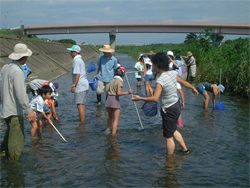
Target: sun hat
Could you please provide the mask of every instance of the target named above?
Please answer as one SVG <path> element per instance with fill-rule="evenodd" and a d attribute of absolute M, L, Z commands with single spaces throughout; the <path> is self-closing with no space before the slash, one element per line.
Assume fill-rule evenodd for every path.
<path fill-rule="evenodd" d="M 174 53 L 172 51 L 168 51 L 167 54 L 169 56 L 170 56 L 174 57 Z"/>
<path fill-rule="evenodd" d="M 106 44 L 102 47 L 104 48 L 100 48 L 99 51 L 103 52 L 107 52 L 110 53 L 115 51 L 116 50 L 112 49 L 110 45 Z"/>
<path fill-rule="evenodd" d="M 21 58 L 26 56 L 30 57 L 32 55 L 32 51 L 26 47 L 28 46 L 26 45 L 21 43 L 17 43 L 19 44 L 16 44 L 14 48 L 14 52 L 9 55 L 8 57 L 13 60 L 17 60 L 21 59 Z"/>
<path fill-rule="evenodd" d="M 192 56 L 192 52 L 189 51 L 187 54 L 187 56 Z"/>
<path fill-rule="evenodd" d="M 67 50 L 72 51 L 79 53 L 81 53 L 81 49 L 78 45 L 74 45 L 70 48 L 67 48 Z"/>

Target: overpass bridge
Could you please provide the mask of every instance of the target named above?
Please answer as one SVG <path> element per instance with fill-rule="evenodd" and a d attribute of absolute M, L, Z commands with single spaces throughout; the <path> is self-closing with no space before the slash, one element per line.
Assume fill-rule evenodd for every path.
<path fill-rule="evenodd" d="M 116 33 L 199 33 L 203 32 L 208 28 L 212 28 L 214 32 L 218 35 L 218 40 L 222 40 L 224 34 L 237 35 L 250 35 L 250 24 L 238 23 L 206 23 L 184 22 L 186 23 L 178 22 L 126 22 L 124 23 L 95 23 L 73 24 L 68 24 L 46 25 L 23 26 L 23 30 L 25 35 L 43 35 L 66 34 L 103 33 L 109 33 L 110 45 L 115 49 L 115 43 Z"/>

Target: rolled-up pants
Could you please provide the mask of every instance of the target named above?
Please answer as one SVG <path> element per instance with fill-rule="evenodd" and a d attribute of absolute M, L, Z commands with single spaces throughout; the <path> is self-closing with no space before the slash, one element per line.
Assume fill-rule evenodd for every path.
<path fill-rule="evenodd" d="M 7 118 L 5 118 L 5 121 L 7 125 L 7 129 L 2 143 L 1 144 L 1 151 L 5 151 L 11 161 L 18 161 L 20 157 L 24 147 L 24 139 L 25 141 L 24 132 L 24 118 L 21 116 L 10 116 Z"/>
<path fill-rule="evenodd" d="M 106 96 L 109 88 L 110 82 L 104 82 L 100 80 L 98 80 L 98 86 L 96 91 L 97 93 L 97 95 L 99 95 L 103 93 L 104 93 L 105 90 Z"/>

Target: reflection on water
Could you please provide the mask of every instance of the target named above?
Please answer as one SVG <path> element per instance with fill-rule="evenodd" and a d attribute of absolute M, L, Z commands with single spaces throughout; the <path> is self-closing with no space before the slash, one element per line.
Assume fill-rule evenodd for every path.
<path fill-rule="evenodd" d="M 189 155 L 182 155 L 177 144 L 175 156 L 166 156 L 166 146 L 162 136 L 161 119 L 159 113 L 154 117 L 146 117 L 140 108 L 144 103 L 140 101 L 136 103 L 144 126 L 144 131 L 139 131 L 140 124 L 135 107 L 131 99 L 131 95 L 121 96 L 120 99 L 122 107 L 118 129 L 119 136 L 113 137 L 104 133 L 107 121 L 107 112 L 105 106 L 96 106 L 96 93 L 89 89 L 86 107 L 86 120 L 85 124 L 79 124 L 78 110 L 74 102 L 73 95 L 70 91 L 71 85 L 71 74 L 69 73 L 55 80 L 59 85 L 59 106 L 57 110 L 60 115 L 60 121 L 54 124 L 69 143 L 65 143 L 51 125 L 45 123 L 42 139 L 31 141 L 30 136 L 30 124 L 25 121 L 25 148 L 19 162 L 11 163 L 5 158 L 1 158 L 1 187 L 249 187 L 249 108 L 248 101 L 239 101 L 235 98 L 222 95 L 220 99 L 227 106 L 225 111 L 214 110 L 210 104 L 208 111 L 202 109 L 203 96 L 195 97 L 189 89 L 183 88 L 186 99 L 186 105 L 182 112 L 184 128 L 178 128 L 191 152 Z M 135 62 L 125 54 L 118 54 L 117 57 L 127 71 L 133 71 Z M 128 77 L 131 87 L 136 94 L 145 94 L 145 87 L 137 88 L 137 82 L 132 72 Z M 6 126 L 1 120 L 0 125 L 0 139 L 3 139 Z M 125 78 L 123 91 L 130 89 Z M 89 80 L 96 74 L 93 72 L 87 75 Z M 102 97 L 104 103 L 105 95 Z"/>

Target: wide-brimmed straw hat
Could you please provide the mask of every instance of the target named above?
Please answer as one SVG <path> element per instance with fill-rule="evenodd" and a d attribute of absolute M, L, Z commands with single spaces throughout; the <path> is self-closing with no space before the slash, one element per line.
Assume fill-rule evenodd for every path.
<path fill-rule="evenodd" d="M 8 57 L 13 60 L 18 60 L 22 58 L 23 57 L 27 57 L 25 56 L 30 57 L 32 55 L 32 51 L 26 47 L 28 46 L 26 45 L 21 43 L 17 43 L 19 44 L 16 44 L 14 48 L 14 52 L 9 55 Z"/>
<path fill-rule="evenodd" d="M 192 56 L 192 52 L 189 51 L 187 54 L 187 56 Z"/>
<path fill-rule="evenodd" d="M 99 51 L 103 52 L 107 52 L 110 53 L 115 51 L 116 50 L 112 49 L 110 45 L 105 44 L 102 49 L 101 47 L 99 50 Z"/>

